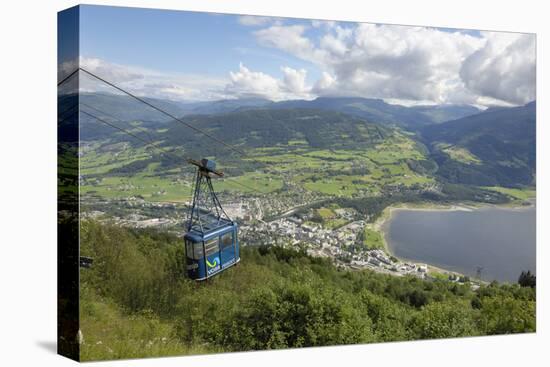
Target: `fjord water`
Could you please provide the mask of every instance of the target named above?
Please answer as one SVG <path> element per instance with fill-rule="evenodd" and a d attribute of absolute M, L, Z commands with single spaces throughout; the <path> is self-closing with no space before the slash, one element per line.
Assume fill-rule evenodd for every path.
<path fill-rule="evenodd" d="M 395 210 L 391 218 L 386 225 L 386 238 L 391 251 L 396 257 L 429 264 L 475 277 L 477 267 L 482 267 L 481 279 L 489 281 L 494 280 L 512 282 L 516 282 L 522 270 L 536 271 L 536 207 L 516 209 L 490 207 L 470 211 L 458 210 L 447 211 L 443 210 Z"/>

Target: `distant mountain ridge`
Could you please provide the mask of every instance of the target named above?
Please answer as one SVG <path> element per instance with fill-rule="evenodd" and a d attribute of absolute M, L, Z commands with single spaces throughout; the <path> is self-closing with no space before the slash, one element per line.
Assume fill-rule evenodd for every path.
<path fill-rule="evenodd" d="M 199 102 L 180 102 L 151 98 L 143 98 L 157 106 L 178 117 L 193 115 L 210 115 L 257 109 L 317 109 L 343 113 L 378 123 L 393 124 L 412 129 L 417 129 L 423 126 L 460 118 L 482 112 L 478 108 L 467 105 L 451 105 L 415 106 L 409 107 L 387 103 L 380 99 L 374 99 L 355 97 L 319 97 L 313 100 L 292 100 L 276 102 L 261 98 L 253 98 L 233 99 Z M 100 93 L 85 93 L 81 95 L 81 100 L 103 111 L 114 115 L 123 120 L 132 120 L 137 119 L 162 122 L 171 120 L 164 115 L 134 100 L 130 97 L 121 95 Z"/>
<path fill-rule="evenodd" d="M 80 102 L 103 112 L 107 115 L 111 115 L 117 119 L 125 121 L 130 121 L 135 120 L 165 122 L 173 119 L 160 112 L 144 104 L 129 96 L 106 93 L 80 93 Z M 144 97 L 139 97 L 155 106 L 175 116 L 181 116 L 187 114 L 191 107 L 184 104 L 163 99 Z M 86 110 L 97 115 L 97 111 L 91 110 Z M 84 109 L 87 106 L 80 106 Z"/>
<path fill-rule="evenodd" d="M 439 166 L 438 174 L 450 181 L 467 184 L 484 185 L 534 185 L 536 165 L 536 102 L 532 102 L 523 106 L 511 108 L 497 108 L 474 115 L 436 125 L 424 127 L 420 132 L 423 140 L 430 147 L 432 156 Z"/>
<path fill-rule="evenodd" d="M 285 101 L 275 103 L 269 108 L 311 108 L 336 111 L 366 119 L 373 122 L 394 124 L 409 128 L 417 128 L 422 126 L 459 118 L 475 114 L 481 112 L 478 108 L 467 105 L 450 105 L 416 106 L 408 107 L 394 104 L 390 104 L 380 99 L 373 99 L 357 97 L 320 97 L 310 101 L 302 100 Z"/>
<path fill-rule="evenodd" d="M 215 114 L 232 112 L 254 108 L 265 108 L 275 103 L 267 99 L 257 98 L 247 98 L 245 99 L 232 99 L 220 100 L 209 102 L 197 102 L 194 106 L 187 114 Z"/>

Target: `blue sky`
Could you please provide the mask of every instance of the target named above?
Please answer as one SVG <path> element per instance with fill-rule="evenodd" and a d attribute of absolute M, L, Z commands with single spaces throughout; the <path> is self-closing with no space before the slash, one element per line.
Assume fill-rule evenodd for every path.
<path fill-rule="evenodd" d="M 311 64 L 279 50 L 258 45 L 251 31 L 251 27 L 240 24 L 238 16 L 222 14 L 119 7 L 83 6 L 81 17 L 81 55 L 101 58 L 120 64 L 138 65 L 149 68 L 169 72 L 181 72 L 227 76 L 229 71 L 238 69 L 240 62 L 246 61 L 246 66 L 254 70 L 260 69 L 265 72 L 278 77 L 282 74 L 280 68 L 281 63 L 297 69 L 307 67 L 312 67 L 312 79 L 320 74 Z M 287 20 L 289 24 L 306 23 L 299 20 Z"/>
<path fill-rule="evenodd" d="M 535 35 L 525 34 L 347 22 L 320 21 L 304 19 L 228 15 L 209 13 L 83 5 L 80 14 L 80 65 L 141 95 L 185 101 L 259 97 L 273 100 L 312 99 L 321 96 L 348 96 L 383 99 L 387 101 L 406 105 L 448 103 L 482 105 L 516 105 L 528 102 L 535 97 Z M 84 84 L 84 90 L 109 90 L 89 82 Z"/>

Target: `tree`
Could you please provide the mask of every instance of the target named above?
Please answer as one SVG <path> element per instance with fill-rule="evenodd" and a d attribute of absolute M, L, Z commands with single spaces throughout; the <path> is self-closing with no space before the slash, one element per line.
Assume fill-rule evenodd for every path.
<path fill-rule="evenodd" d="M 501 296 L 499 297 L 491 297 L 482 299 L 481 320 L 481 324 L 485 327 L 482 333 L 487 335 L 532 332 L 536 331 L 536 321 L 535 302 L 521 299 L 515 299 L 510 296 Z"/>
<path fill-rule="evenodd" d="M 372 330 L 372 323 L 369 316 L 357 309 L 359 304 L 342 292 L 326 288 L 314 288 L 309 285 L 287 283 L 282 287 L 254 290 L 227 325 L 227 329 L 225 342 L 234 350 L 254 350 L 327 345 L 361 343 L 374 341 Z"/>
<path fill-rule="evenodd" d="M 440 302 L 430 304 L 424 307 L 415 319 L 414 324 L 416 331 L 417 337 L 422 339 L 441 338 L 459 337 L 464 336 L 472 336 L 477 334 L 477 330 L 475 324 L 475 314 L 470 305 L 464 302 Z"/>
<path fill-rule="evenodd" d="M 518 280 L 519 285 L 523 287 L 528 287 L 535 288 L 536 286 L 536 276 L 530 272 L 530 270 L 526 271 L 528 272 L 522 271 L 521 273 Z"/>
<path fill-rule="evenodd" d="M 398 277 L 369 271 L 344 271 L 334 266 L 329 259 L 310 257 L 304 249 L 269 246 L 246 246 L 241 249 L 242 263 L 201 285 L 184 277 L 186 267 L 184 251 L 180 238 L 170 234 L 148 229 L 135 230 L 89 221 L 81 221 L 81 254 L 94 258 L 94 267 L 81 271 L 80 297 L 83 332 L 87 340 L 83 354 L 87 359 L 120 357 L 121 358 L 202 352 L 238 351 L 362 343 L 371 342 L 530 332 L 536 329 L 536 292 L 534 275 L 526 271 L 520 278 L 529 285 L 491 283 L 471 292 L 469 286 L 445 281 L 425 281 L 413 276 Z M 160 349 L 144 347 L 150 341 L 161 344 Z M 103 346 L 88 342 L 103 340 Z"/>
<path fill-rule="evenodd" d="M 391 300 L 383 296 L 374 294 L 366 288 L 360 294 L 360 299 L 362 303 L 361 309 L 367 312 L 373 323 L 373 331 L 375 332 L 376 340 L 383 341 L 410 340 L 413 336 L 408 324 L 411 317 L 414 313 L 410 308 L 397 302 Z"/>

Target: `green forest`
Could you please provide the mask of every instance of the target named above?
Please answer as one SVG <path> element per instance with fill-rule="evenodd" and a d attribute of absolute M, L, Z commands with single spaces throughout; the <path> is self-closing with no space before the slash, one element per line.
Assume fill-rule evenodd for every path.
<path fill-rule="evenodd" d="M 536 329 L 536 291 L 534 282 L 521 281 L 522 285 L 491 283 L 473 291 L 469 284 L 459 284 L 446 280 L 427 281 L 412 277 L 398 277 L 365 271 L 345 271 L 337 269 L 329 260 L 309 257 L 305 252 L 277 247 L 242 247 L 241 263 L 207 282 L 197 283 L 185 278 L 185 256 L 182 240 L 172 235 L 154 230 L 136 230 L 84 220 L 81 224 L 81 255 L 94 258 L 92 267 L 81 269 L 80 319 L 82 335 L 81 360 L 129 358 L 318 346 L 532 332 Z"/>

